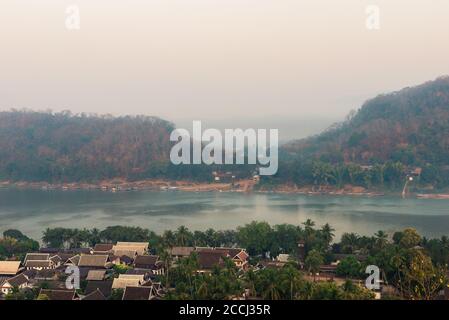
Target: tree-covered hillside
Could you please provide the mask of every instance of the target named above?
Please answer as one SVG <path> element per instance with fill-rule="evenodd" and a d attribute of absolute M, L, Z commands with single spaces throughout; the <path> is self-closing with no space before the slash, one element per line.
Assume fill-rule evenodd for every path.
<path fill-rule="evenodd" d="M 396 188 L 403 186 L 405 177 L 413 168 L 421 168 L 420 183 L 442 188 L 449 185 L 449 77 L 443 77 L 413 88 L 408 88 L 389 94 L 381 95 L 366 102 L 359 111 L 350 115 L 346 121 L 335 125 L 320 135 L 292 142 L 283 147 L 277 182 L 293 182 L 300 185 L 309 184 L 323 185 L 327 184 L 340 186 L 346 183 L 368 187 L 374 186 Z"/>
<path fill-rule="evenodd" d="M 108 116 L 101 117 L 93 115 L 73 115 L 67 112 L 59 113 L 48 113 L 24 111 L 0 112 L 0 180 L 48 181 L 73 181 L 103 179 L 118 177 L 128 177 L 144 175 L 155 168 L 160 163 L 168 163 L 170 146 L 169 135 L 174 126 L 170 123 L 157 118 L 141 116 L 116 118 Z"/>
<path fill-rule="evenodd" d="M 389 94 L 379 96 L 366 102 L 357 113 L 344 122 L 315 137 L 295 142 L 288 145 L 285 150 L 292 152 L 298 152 L 332 162 L 355 162 L 365 164 L 371 164 L 389 161 L 399 161 L 406 165 L 423 165 L 430 163 L 437 165 L 449 165 L 449 77 L 443 77 L 416 87 L 408 88 Z"/>

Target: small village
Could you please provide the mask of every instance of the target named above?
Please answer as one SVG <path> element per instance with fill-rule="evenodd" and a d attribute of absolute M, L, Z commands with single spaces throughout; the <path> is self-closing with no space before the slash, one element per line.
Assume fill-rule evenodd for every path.
<path fill-rule="evenodd" d="M 165 263 L 156 255 L 152 255 L 148 243 L 144 242 L 118 242 L 114 244 L 106 243 L 95 244 L 94 248 L 78 248 L 68 249 L 42 248 L 37 252 L 27 253 L 23 261 L 0 261 L 0 300 L 4 298 L 15 291 L 24 291 L 40 288 L 37 300 L 158 300 L 163 299 L 166 294 L 167 290 L 162 283 L 161 279 L 168 271 Z M 302 244 L 298 245 L 298 257 L 293 257 L 287 254 L 281 254 L 275 259 L 267 259 L 260 261 L 255 265 L 250 265 L 249 256 L 245 249 L 240 248 L 210 247 L 172 247 L 168 252 L 173 268 L 180 260 L 196 255 L 198 262 L 197 274 L 207 274 L 212 272 L 215 267 L 223 266 L 226 258 L 232 261 L 241 276 L 250 269 L 255 271 L 267 268 L 272 269 L 280 269 L 298 258 L 298 267 L 303 268 L 301 260 L 303 256 Z M 313 276 L 314 281 L 345 281 L 335 277 L 336 262 L 329 265 L 321 265 L 318 273 Z M 82 289 L 67 288 L 67 279 L 71 274 L 66 270 L 79 270 L 79 281 L 84 284 Z M 236 300 L 252 299 L 246 290 L 239 296 L 229 297 Z M 357 256 L 358 259 L 365 259 L 365 256 Z M 342 259 L 346 255 L 342 255 L 335 258 Z"/>

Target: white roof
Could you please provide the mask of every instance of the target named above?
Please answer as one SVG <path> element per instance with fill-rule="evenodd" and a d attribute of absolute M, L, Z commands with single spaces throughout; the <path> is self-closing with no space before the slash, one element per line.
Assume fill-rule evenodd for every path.
<path fill-rule="evenodd" d="M 130 286 L 139 286 L 140 282 L 139 279 L 128 279 L 120 278 L 116 278 L 113 280 L 112 289 L 123 289 Z"/>
<path fill-rule="evenodd" d="M 117 242 L 116 246 L 134 246 L 143 247 L 147 248 L 148 246 L 148 242 Z"/>
<path fill-rule="evenodd" d="M 21 261 L 0 261 L 0 274 L 7 275 L 14 275 L 18 273 L 20 266 Z"/>
<path fill-rule="evenodd" d="M 137 281 L 143 282 L 144 280 L 144 275 L 127 274 L 120 274 L 118 279 L 135 280 L 139 280 Z"/>
<path fill-rule="evenodd" d="M 116 256 L 116 252 L 120 253 L 121 252 L 128 251 L 126 252 L 135 251 L 138 255 L 143 255 L 148 248 L 148 243 L 146 242 L 116 242 L 118 243 L 114 246 L 113 247 L 113 251 Z"/>

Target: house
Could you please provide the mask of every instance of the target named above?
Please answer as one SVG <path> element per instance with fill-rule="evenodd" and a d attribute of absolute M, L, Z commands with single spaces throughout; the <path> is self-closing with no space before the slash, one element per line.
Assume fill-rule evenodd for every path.
<path fill-rule="evenodd" d="M 78 255 L 85 254 L 92 254 L 93 252 L 92 248 L 70 248 L 72 249 L 65 250 L 65 252 L 75 254 L 73 255 L 80 254 Z"/>
<path fill-rule="evenodd" d="M 21 270 L 21 266 L 20 268 L 21 262 L 19 261 L 0 261 L 0 276 L 13 276 L 20 272 Z"/>
<path fill-rule="evenodd" d="M 124 291 L 123 295 L 122 300 L 151 300 L 154 296 L 155 298 L 155 293 L 153 288 L 152 286 L 146 287 L 131 286 L 127 286 Z"/>
<path fill-rule="evenodd" d="M 121 255 L 119 254 L 125 255 L 127 255 L 135 251 L 136 255 L 143 255 L 147 253 L 149 249 L 148 246 L 148 242 L 117 242 L 117 244 L 113 246 L 112 250 L 114 255 L 119 256 Z M 124 254 L 122 253 L 127 252 L 128 254 Z"/>
<path fill-rule="evenodd" d="M 277 261 L 282 262 L 286 262 L 290 261 L 290 255 L 288 254 L 279 254 L 277 258 L 276 259 Z"/>
<path fill-rule="evenodd" d="M 74 255 L 76 256 L 73 256 L 67 259 L 65 263 L 64 264 L 64 265 L 69 266 L 77 266 L 79 265 L 80 257 L 82 256 L 78 255 Z"/>
<path fill-rule="evenodd" d="M 159 275 L 163 275 L 164 274 L 164 270 L 158 256 L 152 255 L 143 255 L 141 256 L 137 256 L 134 260 L 133 266 L 136 268 L 141 269 L 148 269 L 152 270 L 153 274 Z"/>
<path fill-rule="evenodd" d="M 50 254 L 46 253 L 27 253 L 24 259 L 24 264 L 26 264 L 26 262 L 30 260 L 35 261 L 45 261 L 50 259 Z"/>
<path fill-rule="evenodd" d="M 114 256 L 121 258 L 123 257 L 127 257 L 132 260 L 138 255 L 138 254 L 137 250 L 132 250 L 116 249 L 118 250 L 114 250 Z"/>
<path fill-rule="evenodd" d="M 196 249 L 193 247 L 174 247 L 170 249 L 170 254 L 172 257 L 177 259 L 186 257 L 190 256 L 190 254 Z"/>
<path fill-rule="evenodd" d="M 28 271 L 29 269 L 40 270 L 53 269 L 55 268 L 54 263 L 50 260 L 27 260 L 25 263 L 25 267 Z"/>
<path fill-rule="evenodd" d="M 132 265 L 134 261 L 134 259 L 128 256 L 124 255 L 120 257 L 119 258 L 119 263 L 127 265 Z M 116 264 L 118 263 L 113 263 Z"/>
<path fill-rule="evenodd" d="M 93 269 L 104 269 L 112 267 L 112 263 L 109 262 L 109 256 L 107 255 L 81 255 L 79 259 L 78 266 L 79 267 L 87 267 Z"/>
<path fill-rule="evenodd" d="M 103 293 L 98 289 L 96 289 L 96 290 L 85 296 L 82 300 L 87 300 L 100 301 L 107 300 Z"/>
<path fill-rule="evenodd" d="M 93 249 L 93 254 L 109 254 L 113 252 L 113 250 L 114 244 L 109 244 L 99 243 L 101 244 L 96 244 Z"/>
<path fill-rule="evenodd" d="M 320 265 L 319 268 L 319 272 L 321 273 L 330 274 L 334 274 L 336 273 L 337 265 L 335 264 L 332 264 L 328 265 Z"/>
<path fill-rule="evenodd" d="M 88 281 L 85 291 L 86 295 L 88 295 L 98 290 L 107 298 L 111 295 L 113 281 Z"/>
<path fill-rule="evenodd" d="M 228 171 L 223 173 L 214 171 L 213 174 L 212 172 L 214 182 L 221 183 L 230 183 L 235 181 L 236 177 L 233 173 Z"/>
<path fill-rule="evenodd" d="M 39 292 L 40 297 L 42 295 L 48 296 L 49 300 L 79 300 L 79 297 L 75 290 L 63 289 L 41 289 L 40 294 Z"/>
<path fill-rule="evenodd" d="M 57 281 L 64 272 L 60 271 L 62 270 L 52 269 L 43 269 L 41 270 L 37 270 L 35 275 L 34 278 L 35 280 L 42 281 Z"/>
<path fill-rule="evenodd" d="M 268 260 L 263 260 L 258 263 L 257 267 L 261 269 L 281 269 L 288 263 L 284 262 L 274 261 Z"/>
<path fill-rule="evenodd" d="M 23 289 L 29 287 L 30 287 L 29 280 L 29 278 L 22 273 L 11 278 L 4 281 L 4 282 L 0 284 L 0 289 L 1 293 L 5 294 L 5 295 L 10 293 L 13 289 L 14 288 Z"/>
<path fill-rule="evenodd" d="M 126 274 L 133 275 L 143 275 L 145 280 L 149 279 L 153 274 L 153 271 L 149 269 L 133 268 L 132 269 L 128 269 L 126 272 Z"/>
<path fill-rule="evenodd" d="M 105 279 L 106 275 L 106 270 L 100 270 L 92 269 L 94 270 L 89 270 L 86 279 L 88 281 L 102 281 Z"/>
<path fill-rule="evenodd" d="M 248 260 L 249 256 L 245 250 L 246 249 L 237 248 L 215 247 L 217 248 L 201 247 L 197 247 L 196 250 L 198 252 L 217 252 L 222 254 L 222 257 L 226 257 L 231 259 L 233 261 L 237 268 L 241 269 L 246 270 L 249 266 Z"/>
<path fill-rule="evenodd" d="M 53 255 L 55 256 L 51 256 L 50 259 L 53 263 L 55 267 L 56 268 L 57 268 L 63 264 L 63 259 L 58 255 Z"/>
<path fill-rule="evenodd" d="M 150 280 L 146 282 L 142 284 L 141 283 L 141 287 L 152 287 L 153 289 L 153 295 L 157 297 L 161 297 L 165 295 L 165 291 L 161 283 L 159 282 L 155 282 L 151 280 Z"/>
<path fill-rule="evenodd" d="M 37 272 L 36 270 L 31 269 L 29 270 L 25 270 L 21 273 L 25 275 L 30 279 L 32 279 L 36 276 Z"/>
<path fill-rule="evenodd" d="M 124 289 L 128 286 L 138 286 L 144 283 L 144 276 L 142 275 L 138 275 L 120 274 L 118 278 L 113 279 L 112 289 Z"/>
<path fill-rule="evenodd" d="M 243 249 L 237 249 L 240 250 L 240 251 L 232 257 L 232 261 L 233 261 L 237 268 L 245 270 L 248 269 L 249 265 L 248 259 L 249 257 L 248 253 Z M 231 253 L 232 255 L 232 250 Z"/>
<path fill-rule="evenodd" d="M 46 253 L 27 253 L 24 260 L 24 265 L 27 270 L 32 269 L 37 270 L 41 270 L 52 269 L 56 268 L 56 265 L 54 261 L 50 259 L 50 254 Z"/>
<path fill-rule="evenodd" d="M 201 251 L 197 253 L 198 257 L 199 270 L 198 268 L 197 272 L 200 273 L 204 273 L 209 272 L 216 266 L 222 266 L 224 265 L 223 254 L 222 252 L 208 251 Z"/>

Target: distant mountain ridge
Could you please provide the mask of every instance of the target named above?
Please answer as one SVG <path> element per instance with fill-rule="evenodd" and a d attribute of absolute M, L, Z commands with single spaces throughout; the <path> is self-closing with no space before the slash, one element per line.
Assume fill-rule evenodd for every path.
<path fill-rule="evenodd" d="M 393 93 L 380 95 L 368 101 L 353 115 L 349 119 L 319 135 L 309 138 L 291 142 L 284 146 L 284 151 L 288 154 L 315 158 L 330 162 L 352 162 L 364 164 L 383 162 L 391 160 L 401 162 L 407 165 L 423 165 L 427 163 L 438 165 L 449 165 L 449 77 L 445 76 L 412 88 L 406 88 Z"/>
<path fill-rule="evenodd" d="M 286 184 L 316 186 L 331 185 L 339 188 L 347 184 L 380 189 L 386 188 L 395 189 L 403 186 L 404 180 L 411 168 L 422 167 L 422 173 L 418 183 L 426 187 L 445 188 L 449 186 L 449 77 L 442 77 L 421 85 L 376 97 L 368 101 L 345 121 L 316 136 L 287 143 L 281 146 L 279 152 L 279 170 L 275 176 L 262 179 L 262 185 Z M 122 117 L 74 115 L 67 112 L 49 113 L 14 110 L 0 113 L 0 180 L 65 182 L 96 181 L 117 178 L 132 180 L 158 178 L 174 180 L 188 180 L 213 181 L 212 171 L 231 172 L 239 177 L 250 177 L 254 171 L 254 166 L 230 165 L 172 165 L 169 158 L 170 150 L 173 143 L 168 139 L 175 126 L 171 123 L 155 117 L 139 116 L 126 116 Z"/>

